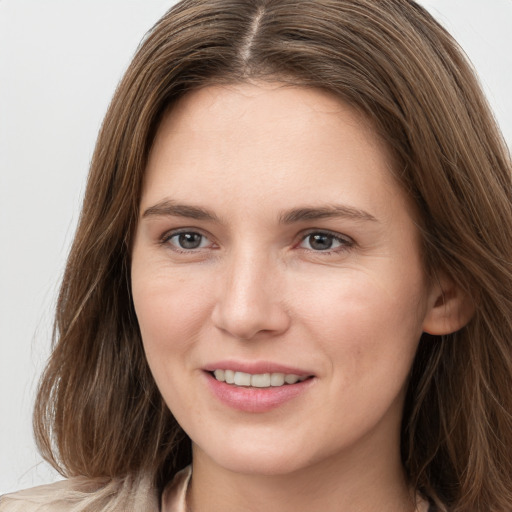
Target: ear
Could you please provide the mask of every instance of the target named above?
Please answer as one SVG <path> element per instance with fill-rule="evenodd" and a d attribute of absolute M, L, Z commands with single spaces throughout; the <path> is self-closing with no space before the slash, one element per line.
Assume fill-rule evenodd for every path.
<path fill-rule="evenodd" d="M 429 306 L 423 324 L 423 331 L 432 335 L 445 335 L 453 333 L 465 326 L 471 319 L 474 313 L 474 304 L 469 295 L 460 288 L 453 280 L 446 276 L 438 274 L 434 285 L 429 296 Z"/>

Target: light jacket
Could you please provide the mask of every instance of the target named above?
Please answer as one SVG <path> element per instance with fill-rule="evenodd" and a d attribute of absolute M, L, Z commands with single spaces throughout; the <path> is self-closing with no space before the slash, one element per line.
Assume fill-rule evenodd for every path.
<path fill-rule="evenodd" d="M 185 496 L 191 473 L 191 467 L 189 466 L 177 474 L 173 480 L 165 489 L 161 497 L 159 496 L 148 475 L 140 475 L 119 479 L 90 479 L 83 477 L 75 477 L 52 484 L 40 486 L 6 495 L 0 497 L 0 512 L 161 512 L 186 512 Z"/>

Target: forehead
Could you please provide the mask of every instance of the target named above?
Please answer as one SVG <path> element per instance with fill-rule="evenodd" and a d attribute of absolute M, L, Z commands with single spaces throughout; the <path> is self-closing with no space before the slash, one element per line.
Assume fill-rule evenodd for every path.
<path fill-rule="evenodd" d="M 145 178 L 143 205 L 160 200 L 166 195 L 190 201 L 209 202 L 211 207 L 223 206 L 229 193 L 232 206 L 235 202 L 243 209 L 253 204 L 263 207 L 274 199 L 293 207 L 294 202 L 308 203 L 313 201 L 348 202 L 360 201 L 376 205 L 399 193 L 391 171 L 393 159 L 388 148 L 363 115 L 330 93 L 315 89 L 278 84 L 259 83 L 224 86 L 211 86 L 189 93 L 177 102 L 164 116 L 151 151 Z"/>
<path fill-rule="evenodd" d="M 188 93 L 171 106 L 164 116 L 159 132 L 173 133 L 177 136 L 185 131 L 187 138 L 197 133 L 205 142 L 210 134 L 215 137 L 222 135 L 230 140 L 238 138 L 237 143 L 242 138 L 248 139 L 252 135 L 251 145 L 256 145 L 263 135 L 262 130 L 274 129 L 274 135 L 279 131 L 281 136 L 279 141 L 297 139 L 306 133 L 318 143 L 322 141 L 310 128 L 319 121 L 326 125 L 352 127 L 350 136 L 362 139 L 368 144 L 380 145 L 382 151 L 387 151 L 385 144 L 377 135 L 369 119 L 363 114 L 352 107 L 330 92 L 315 88 L 309 88 L 274 82 L 257 82 L 226 85 L 212 85 Z M 235 133 L 233 127 L 244 129 Z M 323 137 L 323 142 L 328 142 L 327 138 Z M 345 129 L 345 135 L 350 131 Z"/>

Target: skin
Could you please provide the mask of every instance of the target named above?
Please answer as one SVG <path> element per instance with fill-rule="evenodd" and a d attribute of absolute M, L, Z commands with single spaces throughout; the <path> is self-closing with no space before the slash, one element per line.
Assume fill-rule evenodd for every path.
<path fill-rule="evenodd" d="M 421 261 L 420 244 L 413 208 L 391 174 L 392 157 L 365 118 L 333 96 L 317 90 L 261 83 L 205 88 L 188 94 L 164 117 L 149 158 L 132 256 L 132 293 L 148 361 L 164 399 L 193 442 L 194 471 L 188 501 L 193 511 L 234 511 L 410 511 L 416 509 L 401 466 L 399 448 L 400 424 L 407 379 L 422 331 L 436 332 L 451 328 L 439 313 L 441 284 L 428 284 Z M 301 368 L 314 376 L 302 393 L 275 409 L 258 413 L 235 410 L 216 399 L 206 384 L 204 365 L 225 359 L 247 362 L 269 361 Z M 295 215 L 281 221 L 291 210 L 330 208 L 338 207 L 336 216 Z M 182 248 L 176 229 L 192 234 L 201 242 L 197 249 Z M 209 219 L 187 208 L 176 209 L 176 203 L 209 211 Z M 327 250 L 315 244 L 311 233 L 322 234 Z"/>

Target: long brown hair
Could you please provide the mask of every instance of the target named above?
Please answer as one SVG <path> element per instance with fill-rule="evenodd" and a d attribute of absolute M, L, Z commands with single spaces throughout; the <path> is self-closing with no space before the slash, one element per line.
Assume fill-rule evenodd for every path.
<path fill-rule="evenodd" d="M 411 374 L 402 427 L 402 461 L 412 485 L 442 511 L 512 510 L 512 191 L 510 158 L 471 67 L 453 39 L 423 8 L 408 0 L 184 0 L 169 11 L 147 35 L 120 84 L 104 120 L 92 162 L 82 213 L 60 292 L 56 316 L 53 353 L 40 384 L 33 421 L 41 454 L 65 475 L 121 476 L 149 470 L 159 487 L 190 460 L 190 442 L 162 400 L 146 362 L 130 294 L 130 246 L 137 220 L 144 171 L 151 144 L 163 113 L 184 93 L 209 84 L 259 80 L 280 81 L 328 90 L 366 114 L 396 155 L 395 176 L 418 207 L 427 273 L 444 272 L 475 301 L 475 315 L 467 326 L 450 336 L 423 335 Z"/>

